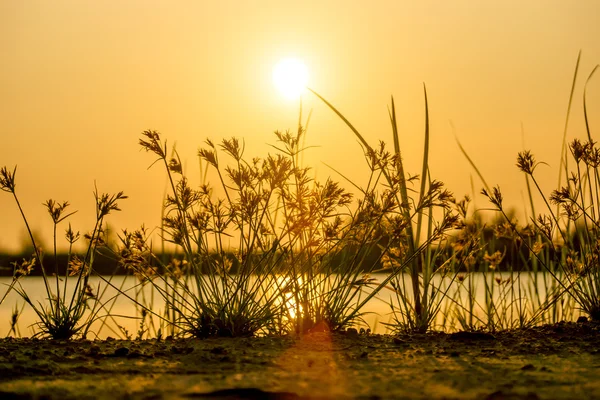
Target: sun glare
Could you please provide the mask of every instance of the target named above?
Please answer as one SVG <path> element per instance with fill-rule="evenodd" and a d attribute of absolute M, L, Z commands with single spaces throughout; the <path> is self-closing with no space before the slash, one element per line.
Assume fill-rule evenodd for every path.
<path fill-rule="evenodd" d="M 307 67 L 301 60 L 293 58 L 287 58 L 279 61 L 275 66 L 273 70 L 273 82 L 277 88 L 285 98 L 292 100 L 299 98 L 305 89 L 308 83 L 309 76 Z"/>

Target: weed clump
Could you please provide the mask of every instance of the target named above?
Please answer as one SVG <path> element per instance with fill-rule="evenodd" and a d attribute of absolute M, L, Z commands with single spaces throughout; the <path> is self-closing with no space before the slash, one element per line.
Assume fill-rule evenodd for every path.
<path fill-rule="evenodd" d="M 84 235 L 88 243 L 83 260 L 73 253 L 73 244 L 80 239 L 80 233 L 73 231 L 70 224 L 65 233 L 65 237 L 69 244 L 67 273 L 63 278 L 59 277 L 57 258 L 57 226 L 75 212 L 67 212 L 68 202 L 57 202 L 51 199 L 44 203 L 53 223 L 53 246 L 54 270 L 50 271 L 45 268 L 43 251 L 34 238 L 28 221 L 19 201 L 16 190 L 16 166 L 11 173 L 5 166 L 0 171 L 0 189 L 13 195 L 24 222 L 34 250 L 32 257 L 13 264 L 13 278 L 8 291 L 14 290 L 33 309 L 39 320 L 36 324 L 38 329 L 37 335 L 59 340 L 71 339 L 76 336 L 86 337 L 93 323 L 107 316 L 99 314 L 106 308 L 100 297 L 100 286 L 93 288 L 90 283 L 90 277 L 92 273 L 94 256 L 97 250 L 103 243 L 104 218 L 113 211 L 119 211 L 118 201 L 128 198 L 121 192 L 113 195 L 94 193 L 96 204 L 96 221 L 91 233 Z M 45 289 L 45 301 L 33 301 L 20 282 L 39 266 L 41 272 Z M 19 315 L 13 318 L 15 325 Z M 14 324 L 11 330 L 15 331 Z"/>
<path fill-rule="evenodd" d="M 163 273 L 153 283 L 165 302 L 165 318 L 172 332 L 200 337 L 215 336 L 241 336 L 306 332 L 318 326 L 325 326 L 329 330 L 342 330 L 360 321 L 362 307 L 385 283 L 377 284 L 368 276 L 379 267 L 379 259 L 393 242 L 380 227 L 401 213 L 396 186 L 380 192 L 377 182 L 394 163 L 382 145 L 378 152 L 365 152 L 373 174 L 362 196 L 352 210 L 353 196 L 332 179 L 320 184 L 310 177 L 310 169 L 301 166 L 299 160 L 304 129 L 300 126 L 296 134 L 276 132 L 278 154 L 246 161 L 243 156 L 243 144 L 234 138 L 225 140 L 218 146 L 207 140 L 207 146 L 199 151 L 200 163 L 215 170 L 224 197 L 216 198 L 213 194 L 214 188 L 205 182 L 198 188 L 191 188 L 176 151 L 169 159 L 166 143 L 162 143 L 158 131 L 144 131 L 140 143 L 142 148 L 154 154 L 165 168 L 171 188 L 164 205 L 163 237 L 182 250 L 185 267 L 177 274 L 165 263 L 158 263 L 158 256 L 149 257 Z M 122 261 L 139 274 L 145 275 L 149 264 L 128 262 Z M 131 241 L 125 236 L 123 254 L 131 254 Z M 232 166 L 222 162 L 220 152 L 232 160 Z M 227 246 L 233 240 L 236 246 Z"/>

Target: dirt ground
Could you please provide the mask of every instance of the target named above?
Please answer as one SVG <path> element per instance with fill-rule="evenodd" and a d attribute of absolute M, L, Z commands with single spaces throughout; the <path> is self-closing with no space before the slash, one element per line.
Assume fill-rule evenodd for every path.
<path fill-rule="evenodd" d="M 0 338 L 0 399 L 360 399 L 600 399 L 600 325 L 589 322 L 559 324 L 493 334 L 460 332 L 451 334 L 436 333 L 394 336 L 319 332 L 300 337 L 162 340 L 127 341 L 119 340 L 93 341 L 59 341 L 28 339 Z"/>

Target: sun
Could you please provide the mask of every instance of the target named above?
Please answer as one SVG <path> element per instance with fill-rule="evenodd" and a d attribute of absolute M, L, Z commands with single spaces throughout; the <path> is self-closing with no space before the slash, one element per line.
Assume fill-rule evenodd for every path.
<path fill-rule="evenodd" d="M 308 70 L 305 64 L 301 60 L 294 58 L 285 58 L 278 62 L 273 69 L 273 82 L 277 88 L 285 98 L 292 100 L 299 98 L 306 88 L 309 78 Z"/>

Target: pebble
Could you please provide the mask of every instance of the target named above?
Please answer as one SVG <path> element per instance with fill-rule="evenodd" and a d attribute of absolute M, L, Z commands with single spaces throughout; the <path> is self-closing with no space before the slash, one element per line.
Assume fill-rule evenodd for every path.
<path fill-rule="evenodd" d="M 534 365 L 532 364 L 527 364 L 525 365 L 520 369 L 525 371 L 530 370 L 534 370 L 536 369 Z"/>
<path fill-rule="evenodd" d="M 114 352 L 114 356 L 119 357 L 126 357 L 129 353 L 129 349 L 125 347 L 118 347 Z"/>

